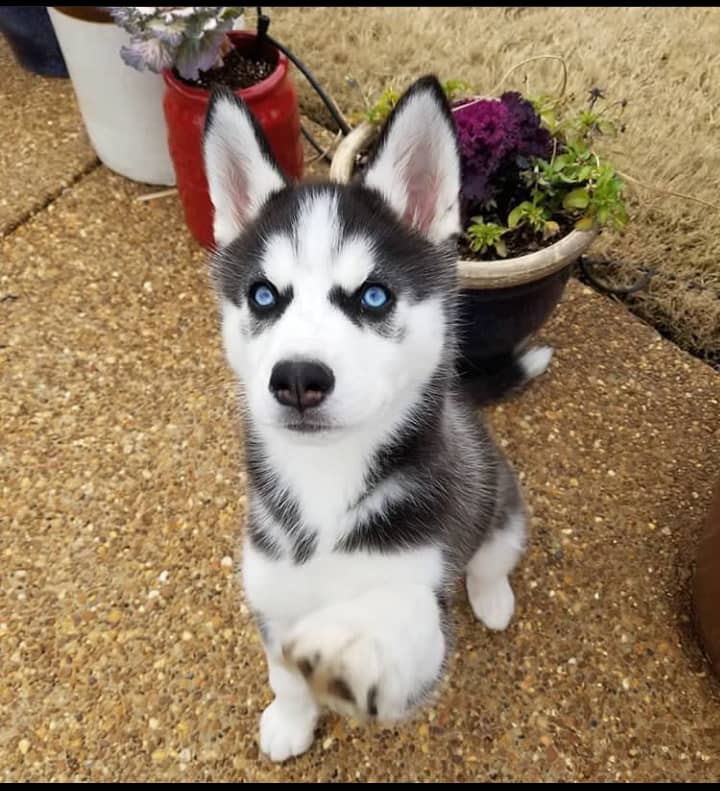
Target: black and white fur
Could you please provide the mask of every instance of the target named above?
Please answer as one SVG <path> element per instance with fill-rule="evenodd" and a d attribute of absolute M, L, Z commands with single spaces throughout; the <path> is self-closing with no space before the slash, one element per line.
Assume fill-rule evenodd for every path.
<path fill-rule="evenodd" d="M 213 95 L 203 143 L 215 221 L 214 275 L 222 310 L 222 335 L 226 355 L 243 388 L 249 489 L 242 576 L 245 594 L 263 636 L 274 699 L 260 719 L 260 748 L 277 762 L 308 750 L 323 706 L 357 718 L 400 719 L 427 696 L 441 674 L 447 647 L 446 601 L 463 574 L 473 612 L 489 629 L 504 630 L 513 614 L 514 600 L 508 577 L 524 550 L 527 512 L 514 472 L 459 392 L 455 374 L 456 242 L 460 230 L 458 149 L 449 109 L 437 79 L 428 76 L 416 82 L 402 98 L 386 126 L 364 177 L 356 184 L 289 185 L 279 171 L 261 130 L 245 106 L 228 91 Z M 381 285 L 390 302 L 378 312 L 361 301 L 368 283 Z M 270 309 L 253 303 L 260 283 L 277 297 Z"/>

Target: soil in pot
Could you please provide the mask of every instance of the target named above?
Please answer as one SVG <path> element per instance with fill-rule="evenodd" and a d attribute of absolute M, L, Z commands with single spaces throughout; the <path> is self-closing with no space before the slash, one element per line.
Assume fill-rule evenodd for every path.
<path fill-rule="evenodd" d="M 524 225 L 516 228 L 505 234 L 502 238 L 505 245 L 507 254 L 501 257 L 494 248 L 489 248 L 481 253 L 474 252 L 471 248 L 467 239 L 462 236 L 459 242 L 459 252 L 462 259 L 481 261 L 497 261 L 501 263 L 504 259 L 523 256 L 550 246 L 571 232 L 574 228 L 574 222 L 560 215 L 552 218 L 559 226 L 558 233 L 543 240 L 542 234 L 534 231 L 528 226 Z M 494 221 L 492 217 L 489 221 Z"/>
<path fill-rule="evenodd" d="M 261 52 L 257 57 L 245 54 L 236 49 L 232 49 L 224 58 L 222 65 L 200 73 L 197 80 L 186 80 L 175 73 L 179 80 L 192 87 L 211 91 L 215 86 L 224 86 L 234 90 L 249 88 L 268 78 L 273 72 L 277 65 L 277 61 Z"/>

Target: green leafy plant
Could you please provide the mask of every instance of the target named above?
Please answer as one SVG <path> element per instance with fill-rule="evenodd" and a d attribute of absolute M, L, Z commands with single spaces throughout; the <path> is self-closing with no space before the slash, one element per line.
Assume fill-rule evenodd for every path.
<path fill-rule="evenodd" d="M 507 233 L 509 229 L 495 223 L 486 223 L 480 215 L 472 218 L 466 234 L 469 241 L 470 249 L 477 253 L 485 253 L 489 248 L 494 248 L 497 253 L 500 257 L 507 257 L 507 248 L 502 238 L 503 235 Z"/>
<path fill-rule="evenodd" d="M 443 88 L 448 100 L 452 101 L 460 96 L 472 93 L 472 88 L 468 83 L 461 80 L 452 79 L 443 83 Z"/>
<path fill-rule="evenodd" d="M 539 118 L 543 126 L 548 129 L 553 136 L 557 133 L 559 126 L 556 114 L 557 100 L 552 97 L 541 95 L 529 99 L 535 112 Z"/>
<path fill-rule="evenodd" d="M 534 232 L 542 235 L 543 240 L 550 238 L 558 234 L 560 230 L 559 224 L 551 219 L 552 214 L 549 208 L 542 205 L 542 194 L 535 190 L 532 201 L 524 201 L 517 206 L 509 213 L 507 222 L 508 230 L 516 228 L 523 223 L 528 225 Z"/>
<path fill-rule="evenodd" d="M 564 214 L 567 219 L 572 221 L 577 229 L 586 230 L 595 226 L 621 229 L 629 221 L 624 198 L 624 181 L 610 163 L 602 162 L 593 149 L 594 140 L 597 135 L 617 135 L 617 129 L 614 123 L 588 110 L 582 110 L 564 123 L 572 131 L 560 148 L 562 152 L 548 161 L 540 159 L 535 161 L 532 168 L 522 174 L 527 186 L 532 189 L 537 203 L 541 203 L 551 215 Z"/>
<path fill-rule="evenodd" d="M 613 228 L 622 229 L 628 221 L 622 177 L 611 163 L 601 158 L 597 150 L 599 141 L 612 139 L 624 131 L 617 109 L 624 110 L 625 101 L 609 103 L 600 88 L 592 88 L 587 99 L 578 108 L 573 97 L 554 98 L 545 95 L 527 98 L 516 92 L 506 92 L 498 99 L 472 97 L 472 90 L 461 80 L 448 80 L 443 86 L 451 104 L 461 153 L 463 226 L 465 231 L 460 245 L 473 256 L 505 258 L 510 252 L 520 254 L 540 248 L 573 229 Z M 367 111 L 366 118 L 375 124 L 382 124 L 397 103 L 401 95 L 390 86 Z"/>
<path fill-rule="evenodd" d="M 367 120 L 376 125 L 380 125 L 387 119 L 399 100 L 400 95 L 394 88 L 390 87 L 385 89 L 375 104 L 368 108 L 366 114 Z"/>
<path fill-rule="evenodd" d="M 625 101 L 604 106 L 604 92 L 594 87 L 585 106 L 572 110 L 571 100 L 559 101 L 546 96 L 525 100 L 517 94 L 505 94 L 502 100 L 511 113 L 506 119 L 497 103 L 478 102 L 470 119 L 456 119 L 463 156 L 463 191 L 465 196 L 468 249 L 475 254 L 495 253 L 502 258 L 506 257 L 508 243 L 519 249 L 542 246 L 573 227 L 579 230 L 608 227 L 621 230 L 628 221 L 623 180 L 611 163 L 602 160 L 595 149 L 600 138 L 613 139 L 624 129 L 617 118 L 610 118 L 612 109 L 625 107 Z M 525 154 L 519 149 L 508 158 L 500 155 L 508 140 L 525 141 L 535 139 L 534 149 Z M 482 130 L 489 124 L 487 119 L 493 119 L 492 129 L 503 123 L 505 131 L 491 140 L 483 137 Z M 549 145 L 545 147 L 538 129 L 549 134 Z M 495 238 L 502 239 L 503 252 L 492 242 Z M 486 219 L 478 225 L 478 215 Z"/>
<path fill-rule="evenodd" d="M 368 121 L 378 126 L 383 124 L 399 101 L 401 94 L 392 87 L 387 87 L 374 104 L 367 108 L 365 116 Z M 466 95 L 472 90 L 468 83 L 461 80 L 453 79 L 444 82 L 443 87 L 446 95 L 450 101 L 454 100 L 458 95 Z"/>

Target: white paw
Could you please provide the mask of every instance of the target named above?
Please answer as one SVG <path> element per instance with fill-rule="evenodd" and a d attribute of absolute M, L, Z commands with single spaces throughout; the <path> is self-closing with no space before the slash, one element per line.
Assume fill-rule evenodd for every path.
<path fill-rule="evenodd" d="M 379 646 L 372 638 L 357 632 L 355 628 L 334 622 L 313 622 L 311 618 L 299 624 L 283 644 L 283 656 L 288 667 L 303 676 L 317 702 L 339 713 L 361 720 L 381 715 L 383 696 L 382 669 Z"/>
<path fill-rule="evenodd" d="M 553 349 L 548 346 L 541 346 L 539 347 L 532 347 L 521 355 L 519 362 L 525 374 L 526 382 L 536 378 L 545 372 L 549 366 L 553 355 Z"/>
<path fill-rule="evenodd" d="M 291 757 L 304 753 L 312 744 L 317 717 L 315 712 L 294 704 L 288 704 L 276 698 L 262 713 L 260 721 L 260 749 L 275 762 L 282 762 Z"/>
<path fill-rule="evenodd" d="M 475 616 L 491 630 L 500 631 L 506 629 L 510 622 L 514 611 L 515 598 L 507 576 L 490 582 L 468 574 L 467 579 L 467 589 L 470 602 Z"/>

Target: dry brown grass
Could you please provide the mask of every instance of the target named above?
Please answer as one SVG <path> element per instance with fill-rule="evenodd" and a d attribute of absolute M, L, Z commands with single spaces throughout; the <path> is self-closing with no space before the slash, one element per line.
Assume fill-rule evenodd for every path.
<path fill-rule="evenodd" d="M 580 96 L 595 84 L 604 88 L 609 97 L 629 99 L 625 115 L 627 130 L 612 154 L 618 167 L 643 181 L 720 205 L 720 9 L 707 8 L 340 8 L 271 8 L 272 33 L 305 61 L 347 115 L 362 111 L 362 98 L 344 80 L 351 74 L 372 97 L 390 83 L 401 89 L 419 75 L 433 70 L 443 78 L 465 77 L 479 91 L 490 91 L 510 66 L 537 54 L 561 54 L 569 66 L 568 90 Z M 639 266 L 654 266 L 658 272 L 649 290 L 632 298 L 632 308 L 672 336 L 682 347 L 720 360 L 720 211 L 634 187 L 630 188 L 632 223 L 622 235 L 606 233 L 597 244 L 596 254 L 618 262 L 615 282 L 626 283 L 634 279 Z M 556 64 L 539 60 L 514 73 L 504 87 L 522 89 L 527 85 L 534 92 L 553 92 L 561 76 Z M 297 80 L 304 110 L 317 119 L 328 119 L 323 107 L 299 74 Z"/>

